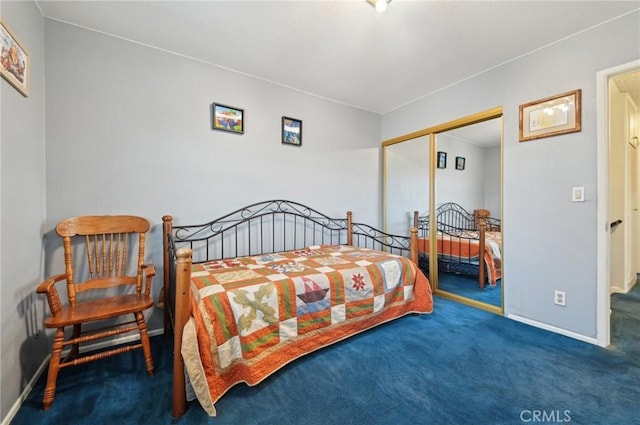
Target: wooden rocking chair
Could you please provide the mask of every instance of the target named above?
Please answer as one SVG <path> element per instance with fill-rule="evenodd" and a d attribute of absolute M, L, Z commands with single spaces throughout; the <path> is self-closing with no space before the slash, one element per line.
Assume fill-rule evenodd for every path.
<path fill-rule="evenodd" d="M 152 280 L 156 269 L 151 265 L 144 264 L 145 236 L 151 225 L 145 218 L 123 215 L 119 216 L 86 216 L 70 218 L 59 223 L 56 228 L 57 233 L 63 239 L 65 272 L 47 279 L 39 285 L 36 292 L 46 294 L 52 315 L 44 320 L 45 327 L 56 329 L 53 341 L 47 381 L 43 399 L 44 410 L 48 410 L 54 399 L 58 372 L 61 368 L 77 365 L 142 348 L 147 372 L 151 376 L 154 370 L 149 339 L 143 311 L 153 306 L 153 300 L 150 294 Z M 80 354 L 79 345 L 134 331 L 139 331 L 140 340 L 104 351 Z M 73 251 L 79 247 L 71 242 L 76 239 L 84 240 L 86 252 L 85 265 L 80 261 L 74 262 Z M 82 334 L 82 324 L 107 320 L 111 319 L 106 327 Z M 56 284 L 65 280 L 68 304 L 62 305 Z M 90 278 L 80 283 L 75 281 L 74 270 L 79 275 L 81 271 Z M 135 320 L 123 323 L 116 318 L 131 314 Z M 74 329 L 69 339 L 65 341 L 65 330 L 68 326 Z M 72 346 L 65 358 L 60 357 L 65 346 Z M 128 267 L 127 261 L 130 256 L 132 265 Z"/>

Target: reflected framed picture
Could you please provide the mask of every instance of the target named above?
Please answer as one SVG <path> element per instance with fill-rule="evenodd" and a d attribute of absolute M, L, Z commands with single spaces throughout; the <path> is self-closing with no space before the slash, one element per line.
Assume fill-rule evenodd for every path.
<path fill-rule="evenodd" d="M 297 146 L 301 146 L 302 142 L 302 120 L 297 119 L 289 117 L 283 116 L 282 119 L 282 126 L 281 130 L 282 140 L 282 144 L 292 145 Z"/>
<path fill-rule="evenodd" d="M 457 158 L 456 156 L 456 167 L 454 167 L 458 170 L 463 170 L 465 169 L 465 165 L 466 159 L 463 157 L 458 156 Z"/>
<path fill-rule="evenodd" d="M 29 85 L 30 63 L 29 54 L 23 44 L 15 35 L 10 28 L 4 21 L 0 19 L 1 64 L 0 69 L 3 78 L 7 81 L 25 97 L 29 96 Z"/>
<path fill-rule="evenodd" d="M 542 99 L 519 106 L 519 141 L 521 142 L 569 133 L 581 131 L 581 89 Z"/>
<path fill-rule="evenodd" d="M 437 153 L 437 168 L 443 169 L 446 168 L 447 162 L 447 153 L 445 152 L 440 151 L 438 152 Z"/>
<path fill-rule="evenodd" d="M 244 134 L 244 110 L 239 108 L 224 105 L 216 103 L 213 103 L 211 108 L 212 118 L 212 129 L 217 130 L 225 131 L 237 134 Z"/>

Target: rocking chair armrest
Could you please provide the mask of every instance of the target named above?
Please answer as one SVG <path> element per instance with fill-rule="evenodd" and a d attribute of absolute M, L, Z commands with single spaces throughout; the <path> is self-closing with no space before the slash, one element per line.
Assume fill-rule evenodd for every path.
<path fill-rule="evenodd" d="M 66 279 L 66 273 L 62 273 L 57 275 L 52 276 L 44 280 L 38 287 L 36 291 L 38 293 L 43 293 L 47 294 L 52 291 L 56 293 L 58 292 L 55 286 L 56 283 Z"/>
<path fill-rule="evenodd" d="M 62 273 L 51 277 L 42 282 L 38 287 L 36 291 L 38 293 L 45 293 L 51 312 L 54 316 L 60 312 L 61 308 L 61 304 L 58 291 L 55 284 L 61 281 L 66 280 L 66 274 Z"/>
<path fill-rule="evenodd" d="M 143 271 L 144 271 L 146 276 L 148 277 L 152 277 L 155 276 L 156 272 L 155 270 L 155 266 L 151 264 L 143 264 L 142 267 Z"/>
<path fill-rule="evenodd" d="M 153 277 L 156 275 L 155 266 L 151 264 L 143 264 L 142 267 L 143 272 L 146 278 L 145 281 L 145 292 L 146 296 L 149 296 L 151 291 L 152 281 Z"/>

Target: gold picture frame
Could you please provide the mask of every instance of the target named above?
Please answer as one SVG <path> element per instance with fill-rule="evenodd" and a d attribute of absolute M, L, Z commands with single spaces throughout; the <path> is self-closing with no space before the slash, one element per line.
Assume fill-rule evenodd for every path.
<path fill-rule="evenodd" d="M 521 142 L 581 131 L 581 89 L 572 91 L 549 97 L 524 104 L 519 106 L 519 141 Z"/>
<path fill-rule="evenodd" d="M 28 97 L 29 93 L 29 84 L 30 64 L 29 53 L 20 40 L 15 35 L 9 26 L 0 18 L 0 72 L 3 78 L 18 90 L 23 96 Z"/>

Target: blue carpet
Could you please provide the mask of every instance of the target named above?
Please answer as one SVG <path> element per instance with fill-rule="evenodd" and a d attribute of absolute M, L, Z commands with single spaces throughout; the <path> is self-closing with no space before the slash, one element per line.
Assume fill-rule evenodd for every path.
<path fill-rule="evenodd" d="M 487 284 L 483 289 L 480 288 L 476 277 L 459 274 L 440 272 L 438 276 L 438 288 L 447 292 L 465 297 L 466 298 L 482 302 L 499 307 L 502 305 L 502 298 L 501 289 L 502 280 L 498 279 L 495 287 Z"/>
<path fill-rule="evenodd" d="M 209 418 L 197 403 L 191 403 L 186 414 L 177 420 L 171 417 L 171 343 L 161 336 L 152 338 L 156 375 L 146 376 L 141 352 L 134 352 L 61 371 L 55 400 L 49 412 L 40 408 L 46 374 L 42 376 L 11 424 L 30 424 L 271 424 L 367 424 L 521 424 L 544 418 L 546 422 L 582 424 L 638 424 L 640 397 L 640 291 L 636 287 L 631 295 L 612 297 L 614 347 L 604 349 L 437 297 L 433 314 L 402 318 L 302 358 L 286 367 L 256 387 L 250 388 L 243 384 L 234 387 L 217 403 L 218 418 Z"/>

